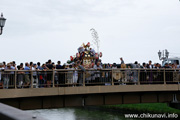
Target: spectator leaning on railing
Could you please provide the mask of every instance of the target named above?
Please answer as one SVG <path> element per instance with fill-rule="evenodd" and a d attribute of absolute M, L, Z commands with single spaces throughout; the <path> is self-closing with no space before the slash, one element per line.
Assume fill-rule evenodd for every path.
<path fill-rule="evenodd" d="M 25 84 L 23 84 L 27 87 L 29 87 L 30 83 L 30 73 L 29 72 L 25 72 Z M 25 66 L 24 70 L 28 71 L 26 70 L 31 70 L 30 66 L 28 62 L 27 63 L 26 61 Z"/>
<path fill-rule="evenodd" d="M 3 88 L 8 89 L 9 85 L 10 76 L 10 72 L 8 71 L 3 72 L 5 73 L 3 76 Z M 6 68 L 4 69 L 6 70 L 10 70 L 11 69 L 11 65 L 12 64 L 8 63 Z"/>
<path fill-rule="evenodd" d="M 145 63 L 144 62 L 141 66 L 142 70 L 137 70 L 140 68 L 140 64 L 137 63 L 139 62 L 135 62 L 135 64 L 129 64 L 131 65 L 125 64 L 125 63 L 122 57 L 120 59 L 121 66 L 120 64 L 121 68 L 119 71 L 119 64 L 114 63 L 112 67 L 112 64 L 104 64 L 104 65 L 99 61 L 97 59 L 96 63 L 97 64 L 93 63 L 90 65 L 88 65 L 84 68 L 82 61 L 77 61 L 73 64 L 68 64 L 61 66 L 61 62 L 59 60 L 56 65 L 50 60 L 46 63 L 41 66 L 40 62 L 37 63 L 37 68 L 34 64 L 34 62 L 30 62 L 30 64 L 26 62 L 24 68 L 22 62 L 19 66 L 18 64 L 18 70 L 27 70 L 23 72 L 21 71 L 17 71 L 17 81 L 15 84 L 15 77 L 14 77 L 16 68 L 16 63 L 15 61 L 11 62 L 6 65 L 6 62 L 0 63 L 0 87 L 1 89 L 3 83 L 3 88 L 11 88 L 16 84 L 17 84 L 17 88 L 30 87 L 31 81 L 31 72 L 28 70 L 34 70 L 32 73 L 34 86 L 36 82 L 36 87 L 52 87 L 53 82 L 52 84 L 53 71 L 51 70 L 57 69 L 54 73 L 55 86 L 64 86 L 65 80 L 66 79 L 65 72 L 67 71 L 58 70 L 59 69 L 67 69 L 72 66 L 73 70 L 73 78 L 71 82 L 69 82 L 75 85 L 77 84 L 82 85 L 83 83 L 83 73 L 85 73 L 85 83 L 88 84 L 92 83 L 97 85 L 101 82 L 102 83 L 106 80 L 107 83 L 107 77 L 109 81 L 114 75 L 115 74 L 110 74 L 110 72 L 105 72 L 100 69 L 117 69 L 121 74 L 122 72 L 121 78 L 122 82 L 126 82 L 130 81 L 136 83 L 138 83 L 137 82 L 139 78 L 141 83 L 149 83 L 147 84 L 156 83 L 161 83 L 157 81 L 161 81 L 162 84 L 163 78 L 163 71 L 165 70 L 160 68 L 165 68 L 166 75 L 165 76 L 167 82 L 169 80 L 172 84 L 174 76 L 174 72 L 179 73 L 179 71 L 177 72 L 176 68 L 180 68 L 179 64 L 174 63 L 170 64 L 166 63 L 165 66 L 161 66 L 161 64 L 157 63 L 153 63 L 153 65 L 151 59 L 147 64 Z M 77 69 L 78 68 L 82 71 L 78 71 Z M 138 71 L 140 71 L 140 74 L 138 74 Z M 126 70 L 127 66 L 129 68 Z M 6 71 L 8 70 L 13 70 L 11 71 Z M 133 69 L 130 68 L 133 66 Z M 5 71 L 1 70 L 5 69 Z"/>

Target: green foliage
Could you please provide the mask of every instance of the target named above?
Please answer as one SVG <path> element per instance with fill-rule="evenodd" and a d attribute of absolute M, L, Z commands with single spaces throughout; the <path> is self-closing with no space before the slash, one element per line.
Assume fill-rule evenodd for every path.
<path fill-rule="evenodd" d="M 121 110 L 125 110 L 129 111 L 128 110 L 140 112 L 144 112 L 155 113 L 173 113 L 180 114 L 180 110 L 169 107 L 167 103 L 142 103 L 140 104 L 127 104 L 111 105 L 102 106 L 100 107 L 107 108 L 115 109 L 119 110 L 117 109 Z"/>

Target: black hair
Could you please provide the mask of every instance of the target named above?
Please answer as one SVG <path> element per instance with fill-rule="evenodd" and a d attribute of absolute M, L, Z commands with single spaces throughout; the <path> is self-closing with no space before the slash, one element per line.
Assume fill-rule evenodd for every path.
<path fill-rule="evenodd" d="M 116 63 L 112 63 L 114 64 L 111 66 L 116 67 L 117 66 Z"/>
<path fill-rule="evenodd" d="M 138 62 L 136 60 L 134 64 L 138 64 Z"/>
<path fill-rule="evenodd" d="M 51 63 L 51 59 L 50 60 L 49 58 L 48 63 Z"/>
<path fill-rule="evenodd" d="M 40 62 L 37 62 L 37 65 L 40 66 Z"/>
<path fill-rule="evenodd" d="M 17 66 L 18 70 L 20 70 L 20 66 L 19 65 Z"/>
<path fill-rule="evenodd" d="M 33 65 L 33 62 L 30 62 L 30 66 Z"/>
<path fill-rule="evenodd" d="M 29 63 L 25 63 L 26 67 L 28 64 Z"/>
<path fill-rule="evenodd" d="M 147 64 L 145 63 L 143 63 L 143 66 Z"/>

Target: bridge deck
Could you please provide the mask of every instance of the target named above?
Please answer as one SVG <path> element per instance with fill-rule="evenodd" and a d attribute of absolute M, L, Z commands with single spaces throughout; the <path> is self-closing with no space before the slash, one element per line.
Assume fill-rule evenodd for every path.
<path fill-rule="evenodd" d="M 180 85 L 178 84 L 169 84 L 163 85 L 165 84 L 160 85 L 156 85 L 150 84 L 152 85 L 124 85 L 106 86 L 88 86 L 82 87 L 84 86 L 78 87 L 63 87 L 45 88 L 37 88 L 19 89 L 0 89 L 0 99 L 7 98 L 14 98 L 27 97 L 44 96 L 48 96 L 65 95 L 71 95 L 88 94 L 107 93 L 114 93 L 133 92 L 150 92 L 167 91 L 165 92 L 172 91 L 180 91 Z"/>

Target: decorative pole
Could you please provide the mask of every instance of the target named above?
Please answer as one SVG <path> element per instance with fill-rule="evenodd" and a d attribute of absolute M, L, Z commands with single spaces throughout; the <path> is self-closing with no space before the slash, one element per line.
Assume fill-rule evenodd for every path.
<path fill-rule="evenodd" d="M 1 13 L 0 22 L 0 35 L 2 35 L 3 29 L 4 25 L 5 27 L 5 21 L 7 20 L 3 17 L 3 13 Z"/>
<path fill-rule="evenodd" d="M 159 60 L 163 60 L 163 61 L 167 59 L 168 59 L 169 55 L 169 53 L 167 49 L 163 50 L 162 53 L 159 49 L 158 56 L 159 56 Z"/>

